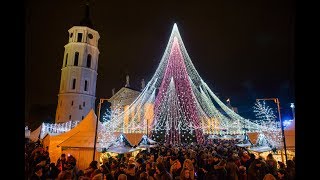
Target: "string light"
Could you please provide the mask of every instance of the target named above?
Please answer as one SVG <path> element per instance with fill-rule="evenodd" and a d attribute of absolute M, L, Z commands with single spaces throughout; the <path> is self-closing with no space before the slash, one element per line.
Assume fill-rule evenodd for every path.
<path fill-rule="evenodd" d="M 46 134 L 57 135 L 67 132 L 76 126 L 80 121 L 71 121 L 71 120 L 64 123 L 42 123 L 41 128 L 40 135 L 40 139 L 43 139 Z"/>

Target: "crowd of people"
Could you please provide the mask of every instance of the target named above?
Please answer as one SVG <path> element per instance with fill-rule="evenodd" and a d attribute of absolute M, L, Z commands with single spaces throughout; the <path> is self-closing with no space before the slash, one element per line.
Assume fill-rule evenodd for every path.
<path fill-rule="evenodd" d="M 40 142 L 26 144 L 25 153 L 25 173 L 26 179 L 57 180 L 104 180 L 172 180 L 176 179 L 185 180 L 276 180 L 291 180 L 295 179 L 295 158 L 288 160 L 285 164 L 275 160 L 271 152 L 266 158 L 256 155 L 245 148 L 236 146 L 237 141 L 233 140 L 215 140 L 202 145 L 196 144 L 186 144 L 178 146 L 173 146 L 169 144 L 164 144 L 160 146 L 141 151 L 134 157 L 129 153 L 107 158 L 103 159 L 104 162 L 92 161 L 86 169 L 78 169 L 76 165 L 77 161 L 72 155 L 61 154 L 57 162 L 51 162 L 47 147 L 42 147 Z"/>

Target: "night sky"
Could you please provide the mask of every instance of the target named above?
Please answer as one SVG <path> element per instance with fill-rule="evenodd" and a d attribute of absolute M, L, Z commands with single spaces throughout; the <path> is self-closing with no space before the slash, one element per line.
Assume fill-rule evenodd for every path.
<path fill-rule="evenodd" d="M 96 30 L 100 33 L 99 50 L 100 50 L 96 94 L 97 99 L 102 98 L 111 98 L 112 88 L 118 90 L 125 85 L 125 75 L 130 75 L 130 85 L 139 90 L 142 77 L 147 82 L 151 79 L 160 61 L 166 46 L 174 23 L 177 23 L 182 39 L 194 65 L 200 75 L 213 91 L 223 100 L 230 98 L 232 105 L 238 107 L 240 116 L 252 110 L 256 98 L 278 97 L 284 113 L 289 112 L 291 102 L 294 102 L 294 34 L 295 18 L 294 3 L 289 0 L 250 0 L 244 1 L 232 0 L 176 2 L 172 1 L 118 1 L 92 0 L 90 7 L 90 16 Z M 44 0 L 40 1 L 28 0 L 25 5 L 25 54 L 25 86 L 26 120 L 32 107 L 38 105 L 55 107 L 57 103 L 64 50 L 64 46 L 68 41 L 68 29 L 79 24 L 84 15 L 85 9 L 85 0 L 54 0 L 56 1 Z"/>

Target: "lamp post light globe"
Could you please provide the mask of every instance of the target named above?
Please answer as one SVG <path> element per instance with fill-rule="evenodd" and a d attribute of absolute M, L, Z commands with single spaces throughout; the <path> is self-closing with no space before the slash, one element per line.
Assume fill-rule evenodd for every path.
<path fill-rule="evenodd" d="M 294 111 L 295 107 L 294 103 L 291 103 L 290 106 L 292 110 L 293 121 L 294 119 L 295 121 L 295 112 Z"/>
<path fill-rule="evenodd" d="M 294 103 L 291 103 L 290 107 L 292 108 L 296 108 L 295 107 Z"/>

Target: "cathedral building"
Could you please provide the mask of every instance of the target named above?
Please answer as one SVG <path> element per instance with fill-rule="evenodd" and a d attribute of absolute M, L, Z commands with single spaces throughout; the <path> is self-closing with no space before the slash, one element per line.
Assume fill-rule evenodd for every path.
<path fill-rule="evenodd" d="M 131 107 L 129 112 L 128 110 L 131 104 L 137 99 L 141 92 L 145 87 L 145 83 L 144 79 L 142 79 L 141 84 L 141 90 L 133 89 L 130 85 L 129 79 L 129 75 L 127 75 L 126 78 L 126 82 L 125 86 L 115 93 L 113 88 L 112 93 L 112 97 L 109 98 L 108 101 L 111 105 L 111 110 L 114 111 L 124 112 L 123 118 L 123 122 L 124 126 L 123 132 L 127 133 L 131 133 L 135 131 L 128 129 L 128 124 L 133 118 L 137 118 L 138 122 L 144 121 L 149 124 L 149 127 L 151 125 L 153 118 L 153 104 L 146 104 L 142 107 L 133 108 Z M 142 113 L 142 111 L 144 112 L 146 113 Z"/>

